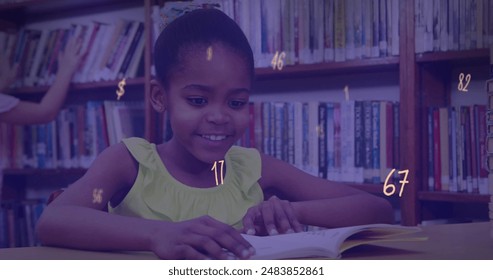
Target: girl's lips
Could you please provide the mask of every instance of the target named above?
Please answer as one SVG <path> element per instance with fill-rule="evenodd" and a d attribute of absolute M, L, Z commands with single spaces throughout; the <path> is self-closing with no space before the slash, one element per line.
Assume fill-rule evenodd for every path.
<path fill-rule="evenodd" d="M 229 145 L 229 141 L 231 137 L 230 135 L 220 134 L 200 134 L 198 135 L 202 143 L 208 148 L 221 148 L 227 145 Z"/>
<path fill-rule="evenodd" d="M 204 134 L 200 136 L 204 137 L 203 138 L 213 141 L 221 141 L 227 138 L 228 137 L 227 135 L 215 134 Z"/>

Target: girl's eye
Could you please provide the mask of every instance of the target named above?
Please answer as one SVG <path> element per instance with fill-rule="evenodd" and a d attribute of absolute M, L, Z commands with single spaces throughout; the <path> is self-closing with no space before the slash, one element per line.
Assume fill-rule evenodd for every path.
<path fill-rule="evenodd" d="M 239 109 L 243 107 L 246 103 L 245 101 L 235 100 L 232 101 L 231 100 L 229 104 L 231 108 L 235 109 Z"/>
<path fill-rule="evenodd" d="M 202 106 L 206 104 L 207 104 L 207 100 L 205 98 L 199 97 L 190 97 L 186 99 L 188 100 L 188 101 L 191 105 L 198 106 Z"/>

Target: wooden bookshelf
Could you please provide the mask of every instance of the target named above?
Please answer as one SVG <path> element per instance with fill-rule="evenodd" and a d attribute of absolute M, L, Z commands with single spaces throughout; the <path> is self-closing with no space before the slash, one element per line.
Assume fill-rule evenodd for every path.
<path fill-rule="evenodd" d="M 255 72 L 257 80 L 269 80 L 282 79 L 301 78 L 339 74 L 349 74 L 362 73 L 376 71 L 381 72 L 398 71 L 399 67 L 399 57 L 385 57 L 381 58 L 359 59 L 341 62 L 332 62 L 301 65 L 288 65 L 282 68 L 282 70 L 274 70 L 271 68 L 257 68 Z"/>
<path fill-rule="evenodd" d="M 475 203 L 488 203 L 490 200 L 490 195 L 471 194 L 465 193 L 443 192 L 437 192 L 419 191 L 418 196 L 419 200 L 424 201 L 433 201 L 452 202 Z"/>
<path fill-rule="evenodd" d="M 424 219 L 447 218 L 460 217 L 466 221 L 471 218 L 477 218 L 482 219 L 487 217 L 487 204 L 490 199 L 490 195 L 486 195 L 440 191 L 429 191 L 428 180 L 429 165 L 427 157 L 428 138 L 427 117 L 427 111 L 429 107 L 439 107 L 450 106 L 451 101 L 452 85 L 452 74 L 454 69 L 460 69 L 464 67 L 473 68 L 482 73 L 489 73 L 489 48 L 456 51 L 432 52 L 414 55 L 414 43 L 408 46 L 413 52 L 408 53 L 412 70 L 410 81 L 415 83 L 407 90 L 407 94 L 412 95 L 414 100 L 419 101 L 416 110 L 420 115 L 415 117 L 413 127 L 416 135 L 412 138 L 419 144 L 413 150 L 417 151 L 414 163 L 419 165 L 419 176 L 414 189 L 414 198 L 406 204 L 410 208 L 407 214 L 411 225 L 419 223 Z M 414 42 L 414 19 L 411 15 L 407 20 L 409 32 L 409 43 Z M 408 8 L 413 7 L 415 1 L 409 1 Z"/>
<path fill-rule="evenodd" d="M 80 91 L 95 90 L 111 90 L 112 92 L 116 89 L 118 84 L 121 80 L 117 80 L 113 81 L 92 82 L 88 83 L 72 83 L 70 90 L 73 94 L 79 94 Z M 34 94 L 44 94 L 49 88 L 49 86 L 33 86 L 31 87 L 23 87 L 11 89 L 8 93 L 18 96 Z M 126 79 L 126 87 L 139 86 L 144 86 L 145 82 L 145 78 L 143 77 L 136 78 Z"/>
<path fill-rule="evenodd" d="M 416 62 L 421 63 L 438 62 L 459 63 L 476 64 L 474 63 L 484 64 L 484 63 L 488 64 L 489 54 L 489 49 L 474 49 L 476 50 L 453 51 L 440 52 L 424 53 L 416 55 Z"/>

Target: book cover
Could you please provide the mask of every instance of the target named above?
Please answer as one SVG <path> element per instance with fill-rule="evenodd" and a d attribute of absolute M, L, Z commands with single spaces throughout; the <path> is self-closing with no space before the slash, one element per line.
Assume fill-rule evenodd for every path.
<path fill-rule="evenodd" d="M 305 172 L 310 169 L 309 168 L 310 163 L 309 156 L 310 151 L 309 146 L 309 121 L 308 123 L 309 116 L 309 112 L 308 103 L 303 103 L 302 106 L 302 121 L 303 119 L 302 128 L 302 164 L 303 169 Z"/>
<path fill-rule="evenodd" d="M 346 0 L 344 8 L 345 8 L 345 60 L 351 60 L 355 59 L 355 48 L 354 35 L 355 31 L 354 22 L 355 0 Z"/>
<path fill-rule="evenodd" d="M 341 104 L 339 103 L 334 103 L 333 119 L 334 123 L 334 172 L 334 180 L 336 181 L 340 181 L 341 179 L 342 157 L 341 144 L 342 139 L 341 138 Z"/>
<path fill-rule="evenodd" d="M 427 144 L 428 148 L 428 190 L 430 191 L 434 191 L 434 181 L 435 183 L 434 176 L 434 115 L 433 111 L 434 111 L 432 107 L 429 107 L 428 110 L 427 118 L 428 122 L 427 121 L 428 133 L 428 140 Z"/>
<path fill-rule="evenodd" d="M 327 149 L 326 147 L 327 155 L 327 179 L 331 180 L 335 180 L 336 176 L 335 163 L 335 151 L 334 144 L 335 146 L 334 121 L 334 104 L 331 102 L 326 102 L 326 113 L 327 119 L 326 123 L 327 141 Z"/>
<path fill-rule="evenodd" d="M 335 13 L 334 22 L 334 41 L 335 57 L 335 61 L 344 61 L 346 57 L 346 52 L 345 54 L 346 49 L 345 26 L 345 0 L 335 0 L 334 9 L 334 15 Z"/>
<path fill-rule="evenodd" d="M 283 146 L 284 152 L 287 156 L 286 158 L 287 162 L 294 166 L 295 162 L 295 145 L 294 143 L 295 139 L 294 132 L 295 134 L 294 125 L 294 103 L 290 102 L 285 104 L 284 113 L 284 118 L 286 121 L 284 133 L 284 138 L 288 140 L 283 142 Z"/>
<path fill-rule="evenodd" d="M 394 104 L 393 102 L 393 112 L 394 122 L 393 120 L 394 128 L 393 132 L 394 134 L 394 139 L 393 143 L 394 143 L 393 164 L 393 168 L 399 169 L 400 167 L 400 123 L 399 119 L 400 115 L 399 102 L 395 102 Z"/>
<path fill-rule="evenodd" d="M 335 57 L 334 56 L 334 0 L 325 0 L 324 3 L 324 61 L 327 62 L 334 61 Z"/>
<path fill-rule="evenodd" d="M 372 151 L 371 156 L 372 154 L 372 183 L 376 184 L 380 183 L 380 167 L 381 169 L 380 162 L 380 136 L 381 138 L 380 131 L 380 101 L 374 101 L 371 103 L 372 107 L 372 115 L 371 119 L 372 125 Z"/>
<path fill-rule="evenodd" d="M 327 126 L 326 104 L 320 101 L 318 109 L 318 123 L 319 121 L 318 132 L 318 176 L 321 178 L 327 178 L 327 137 L 326 124 Z"/>
<path fill-rule="evenodd" d="M 434 141 L 433 145 L 434 149 L 434 157 L 433 155 L 434 163 L 434 191 L 441 191 L 442 189 L 441 161 L 441 143 L 440 123 L 440 119 L 439 108 L 433 108 L 433 135 Z"/>
<path fill-rule="evenodd" d="M 341 102 L 341 180 L 345 182 L 353 182 L 355 175 L 355 165 L 354 167 L 355 159 L 354 161 L 355 136 L 354 131 L 355 119 L 355 100 L 349 100 Z"/>
<path fill-rule="evenodd" d="M 372 110 L 371 101 L 363 101 L 364 125 L 364 141 L 365 145 L 364 156 L 364 183 L 368 183 L 372 182 L 372 142 L 373 142 L 372 137 L 372 129 L 373 131 L 372 124 L 373 126 L 372 119 Z"/>
<path fill-rule="evenodd" d="M 380 0 L 379 3 L 379 19 L 378 23 L 379 41 L 379 55 L 380 57 L 384 57 L 388 55 L 388 51 L 387 24 L 387 12 L 387 2 L 384 0 Z"/>
<path fill-rule="evenodd" d="M 486 144 L 487 138 L 486 115 L 486 106 L 482 105 L 478 105 L 478 117 L 479 149 L 478 163 L 479 175 L 479 194 L 489 194 L 488 187 L 488 172 L 486 164 L 487 162 L 487 155 Z"/>
<path fill-rule="evenodd" d="M 364 124 L 363 101 L 355 101 L 354 110 L 354 161 L 355 171 L 354 175 L 355 179 L 354 181 L 358 183 L 363 183 L 364 179 L 363 175 L 364 165 L 365 148 L 364 137 Z"/>
<path fill-rule="evenodd" d="M 386 135 L 386 145 L 382 149 L 386 150 L 386 158 L 385 175 L 389 174 L 394 167 L 393 162 L 394 154 L 393 156 L 394 148 L 394 134 L 393 136 L 394 129 L 393 104 L 388 101 L 385 102 L 386 120 L 386 127 L 385 131 Z M 382 178 L 383 183 L 386 178 Z"/>
<path fill-rule="evenodd" d="M 479 143 L 477 137 L 477 121 L 476 110 L 477 106 L 473 105 L 469 107 L 469 123 L 470 143 L 470 147 L 469 147 L 471 155 L 470 163 L 471 165 L 471 171 L 472 193 L 479 193 L 478 179 L 479 175 L 478 162 L 478 153 Z"/>
<path fill-rule="evenodd" d="M 457 179 L 457 140 L 456 136 L 457 126 L 457 115 L 454 107 L 448 107 L 449 125 L 449 131 L 448 129 L 449 137 L 448 135 L 449 141 L 449 191 L 454 192 L 458 192 Z"/>
<path fill-rule="evenodd" d="M 283 153 L 283 144 L 285 141 L 283 138 L 284 124 L 283 111 L 284 107 L 284 103 L 280 102 L 276 102 L 273 104 L 274 112 L 274 136 L 273 140 L 274 144 L 274 153 L 273 155 L 280 160 L 285 160 L 285 156 Z"/>
<path fill-rule="evenodd" d="M 389 147 L 387 141 L 387 122 L 386 105 L 387 101 L 380 101 L 380 121 L 379 119 L 380 126 L 380 133 L 379 131 L 380 139 L 379 143 L 380 151 L 380 163 L 379 178 L 380 182 L 385 182 L 386 177 L 390 172 L 390 170 L 387 171 L 387 148 Z"/>
<path fill-rule="evenodd" d="M 309 153 L 309 173 L 314 176 L 318 176 L 318 167 L 319 159 L 318 161 L 319 154 L 318 137 L 317 137 L 320 130 L 320 125 L 318 121 L 318 112 L 319 102 L 315 101 L 309 101 L 308 104 L 308 134 L 309 140 L 308 138 L 309 146 L 308 145 Z"/>
<path fill-rule="evenodd" d="M 448 191 L 449 189 L 449 146 L 448 129 L 449 131 L 448 122 L 448 108 L 439 108 L 439 118 L 440 148 L 441 178 L 441 191 Z"/>
<path fill-rule="evenodd" d="M 372 20 L 373 18 L 372 27 L 372 40 L 371 57 L 379 57 L 380 53 L 380 45 L 379 47 L 380 39 L 380 9 L 379 0 L 373 0 L 372 3 L 373 11 Z"/>

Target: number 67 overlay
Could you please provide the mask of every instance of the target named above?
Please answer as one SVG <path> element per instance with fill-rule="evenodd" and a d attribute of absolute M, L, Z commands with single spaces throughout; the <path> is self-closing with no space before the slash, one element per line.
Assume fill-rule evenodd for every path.
<path fill-rule="evenodd" d="M 384 183 L 383 189 L 383 193 L 387 196 L 390 196 L 394 194 L 396 190 L 396 186 L 393 184 L 388 184 L 388 181 L 390 177 L 394 172 L 397 169 L 392 169 L 390 173 L 388 175 Z M 401 182 L 401 187 L 399 193 L 399 197 L 402 197 L 402 195 L 404 188 L 405 184 L 408 183 L 407 178 L 409 173 L 409 169 L 405 169 L 407 170 L 398 171 L 398 174 L 405 174 L 403 180 L 399 181 L 400 184 Z M 390 191 L 388 190 L 391 189 Z"/>

